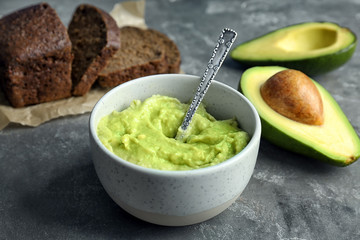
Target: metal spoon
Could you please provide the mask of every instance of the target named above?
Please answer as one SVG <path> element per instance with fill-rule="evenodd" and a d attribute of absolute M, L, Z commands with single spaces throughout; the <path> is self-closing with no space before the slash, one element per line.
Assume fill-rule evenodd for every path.
<path fill-rule="evenodd" d="M 220 36 L 214 49 L 211 57 L 207 65 L 207 67 L 203 75 L 200 83 L 197 89 L 195 96 L 194 96 L 187 112 L 181 125 L 178 130 L 176 138 L 177 140 L 184 141 L 186 137 L 187 130 L 196 111 L 208 89 L 211 83 L 218 71 L 226 57 L 238 33 L 230 29 L 226 28 L 222 30 L 222 31 Z"/>

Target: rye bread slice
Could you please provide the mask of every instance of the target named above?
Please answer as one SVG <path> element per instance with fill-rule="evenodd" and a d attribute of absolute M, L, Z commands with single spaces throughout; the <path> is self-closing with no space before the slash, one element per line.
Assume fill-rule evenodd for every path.
<path fill-rule="evenodd" d="M 65 98 L 71 96 L 71 64 L 73 58 L 71 52 L 71 43 L 66 28 L 61 21 L 55 10 L 48 3 L 41 3 L 23 8 L 3 17 L 0 21 L 0 81 L 5 94 L 10 103 L 14 107 L 21 107 Z"/>
<path fill-rule="evenodd" d="M 156 74 L 167 69 L 167 64 L 165 58 L 165 48 L 154 40 L 155 35 L 149 31 L 134 27 L 124 27 L 120 29 L 120 37 L 122 44 L 120 48 L 111 59 L 103 70 L 99 74 L 98 82 L 101 87 L 113 87 L 130 80 L 136 78 L 149 75 Z"/>
<path fill-rule="evenodd" d="M 173 41 L 166 35 L 158 31 L 153 29 L 149 29 L 148 31 L 152 32 L 159 39 L 158 41 L 162 42 L 162 46 L 163 44 L 165 48 L 165 57 L 167 64 L 167 69 L 163 72 L 159 72 L 162 73 L 179 73 L 180 71 L 181 57 L 180 52 L 177 46 L 174 41 Z"/>
<path fill-rule="evenodd" d="M 79 96 L 86 94 L 96 80 L 100 71 L 104 68 L 107 62 L 115 53 L 120 47 L 120 41 L 119 30 L 114 19 L 106 12 L 94 6 L 87 4 L 82 4 L 77 7 L 74 13 L 68 29 L 69 36 L 72 43 L 72 51 L 74 55 L 74 58 L 72 66 L 72 80 L 73 84 L 72 95 Z"/>
<path fill-rule="evenodd" d="M 133 27 L 124 27 L 120 29 L 121 33 L 120 35 L 122 46 L 110 61 L 104 69 L 100 72 L 98 80 L 99 85 L 103 87 L 113 87 L 130 80 L 141 77 L 161 73 L 178 73 L 180 66 L 180 54 L 176 45 L 176 44 L 165 35 L 155 30 L 146 30 Z"/>

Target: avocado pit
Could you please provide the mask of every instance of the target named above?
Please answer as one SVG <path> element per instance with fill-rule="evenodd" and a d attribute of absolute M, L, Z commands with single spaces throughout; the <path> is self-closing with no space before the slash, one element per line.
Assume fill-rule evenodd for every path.
<path fill-rule="evenodd" d="M 323 103 L 319 92 L 315 85 L 309 77 L 300 71 L 288 69 L 277 73 L 268 79 L 260 88 L 260 92 L 263 99 L 273 110 L 288 118 L 301 123 L 312 125 L 322 125 L 324 121 L 323 114 Z"/>

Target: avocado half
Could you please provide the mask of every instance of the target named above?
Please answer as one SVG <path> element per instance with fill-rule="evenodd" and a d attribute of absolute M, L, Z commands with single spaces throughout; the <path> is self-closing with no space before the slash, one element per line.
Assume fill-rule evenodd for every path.
<path fill-rule="evenodd" d="M 308 22 L 294 25 L 293 25 L 268 33 L 260 37 L 243 43 L 239 45 L 231 51 L 231 58 L 247 66 L 282 66 L 302 71 L 304 73 L 312 76 L 328 72 L 341 66 L 351 58 L 355 50 L 357 42 L 357 37 L 350 29 L 342 27 L 334 23 L 328 22 Z"/>
<path fill-rule="evenodd" d="M 239 88 L 244 95 L 251 101 L 257 110 L 261 118 L 262 126 L 262 136 L 269 141 L 281 147 L 294 152 L 338 166 L 346 166 L 356 161 L 360 156 L 360 139 L 340 107 L 327 90 L 312 79 L 320 94 L 323 104 L 324 123 L 320 126 L 304 124 L 290 119 L 281 115 L 268 106 L 261 96 L 260 87 L 265 81 L 278 72 L 288 68 L 273 66 L 248 68 L 243 74 L 240 83 Z"/>

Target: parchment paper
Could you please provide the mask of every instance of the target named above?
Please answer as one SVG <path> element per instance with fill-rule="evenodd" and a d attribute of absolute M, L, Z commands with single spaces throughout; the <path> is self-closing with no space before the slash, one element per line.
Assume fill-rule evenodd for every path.
<path fill-rule="evenodd" d="M 13 108 L 6 99 L 0 88 L 0 130 L 6 127 L 10 123 L 17 123 L 23 125 L 35 127 L 49 120 L 65 116 L 81 114 L 91 111 L 96 103 L 109 89 L 102 89 L 96 86 L 85 95 L 80 97 L 71 97 L 66 99 L 29 106 L 21 108 Z M 135 26 L 142 28 L 146 28 L 144 17 L 145 11 L 145 0 L 141 0 L 139 1 L 132 1 L 115 4 L 110 13 L 117 23 L 119 27 L 128 25 Z"/>

